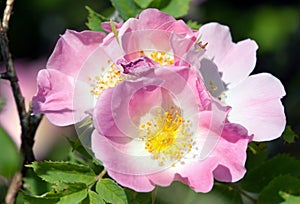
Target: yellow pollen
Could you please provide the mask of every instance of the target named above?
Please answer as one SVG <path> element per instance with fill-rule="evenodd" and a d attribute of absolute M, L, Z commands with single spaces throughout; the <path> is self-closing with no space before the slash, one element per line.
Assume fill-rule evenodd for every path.
<path fill-rule="evenodd" d="M 214 85 L 213 81 L 210 80 L 209 83 L 209 88 L 208 89 L 210 93 L 212 93 L 216 91 L 217 91 L 218 87 Z"/>
<path fill-rule="evenodd" d="M 154 51 L 156 52 L 151 52 L 150 56 L 149 57 L 153 60 L 164 66 L 166 65 L 170 65 L 174 64 L 174 57 L 170 55 L 165 52 L 159 51 Z"/>
<path fill-rule="evenodd" d="M 105 90 L 109 88 L 114 87 L 119 83 L 125 79 L 125 77 L 118 68 L 116 68 L 114 64 L 111 64 L 106 70 L 105 72 L 102 71 L 106 69 L 102 67 L 101 66 L 100 71 L 103 72 L 99 77 L 99 75 L 92 77 L 94 78 L 88 77 L 87 76 L 87 81 L 89 82 L 91 87 L 90 92 L 93 95 L 98 96 Z"/>
<path fill-rule="evenodd" d="M 172 167 L 177 162 L 181 160 L 185 154 L 191 151 L 193 142 L 192 135 L 189 131 L 191 124 L 185 121 L 182 117 L 179 112 L 175 107 L 172 107 L 168 110 L 163 112 L 160 108 L 157 114 L 152 120 L 145 123 L 140 126 L 139 134 L 141 134 L 140 139 L 145 142 L 145 148 L 150 154 L 151 152 L 153 160 L 158 160 L 160 166 L 166 163 L 170 163 Z"/>

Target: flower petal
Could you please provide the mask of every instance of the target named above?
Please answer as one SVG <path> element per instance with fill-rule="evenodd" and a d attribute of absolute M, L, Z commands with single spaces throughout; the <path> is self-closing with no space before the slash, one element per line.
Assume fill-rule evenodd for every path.
<path fill-rule="evenodd" d="M 212 155 L 218 158 L 218 165 L 214 172 L 214 177 L 218 180 L 224 182 L 235 182 L 241 179 L 244 175 L 246 171 L 244 167 L 246 159 L 246 153 L 248 142 L 253 138 L 248 136 L 247 130 L 243 127 L 237 124 L 227 123 L 224 127 L 222 134 L 214 151 Z"/>
<path fill-rule="evenodd" d="M 44 69 L 39 72 L 37 78 L 38 90 L 36 95 L 32 98 L 33 113 L 37 114 L 38 113 L 45 113 L 50 122 L 58 126 L 64 126 L 69 125 L 74 123 L 73 118 L 73 108 L 72 110 L 73 102 L 73 95 L 74 83 L 73 78 L 58 71 L 53 69 Z"/>
<path fill-rule="evenodd" d="M 89 31 L 78 32 L 71 30 L 67 30 L 63 36 L 59 39 L 53 52 L 48 61 L 47 66 L 48 69 L 55 69 L 60 71 L 68 75 L 72 76 L 76 78 L 83 64 L 92 51 L 98 47 L 102 41 L 106 34 L 105 33 Z"/>
<path fill-rule="evenodd" d="M 213 172 L 213 171 L 217 166 L 217 158 L 212 158 L 210 157 L 202 161 L 196 160 L 195 160 L 189 163 L 186 163 L 183 169 L 179 174 L 182 178 L 182 181 L 186 180 L 186 184 L 190 186 L 191 188 L 197 192 L 204 192 L 202 193 L 208 192 L 212 189 L 214 181 Z"/>
<path fill-rule="evenodd" d="M 152 191 L 155 187 L 146 175 L 130 175 L 118 173 L 110 170 L 108 170 L 108 172 L 109 176 L 116 180 L 117 182 L 123 186 L 128 187 L 138 192 L 148 192 Z"/>
<path fill-rule="evenodd" d="M 254 141 L 266 141 L 278 138 L 282 133 L 285 127 L 286 121 L 284 112 L 284 108 L 280 100 L 285 94 L 284 88 L 279 80 L 270 74 L 264 73 L 252 75 L 237 86 L 226 92 L 227 98 L 225 99 L 226 103 L 233 108 L 229 114 L 229 121 L 243 125 L 248 130 L 249 134 L 254 134 Z"/>
<path fill-rule="evenodd" d="M 200 38 L 203 43 L 209 43 L 206 47 L 206 53 L 209 59 L 213 61 L 218 67 L 219 72 L 221 72 L 223 81 L 230 86 L 233 86 L 240 82 L 248 76 L 253 70 L 255 66 L 256 62 L 256 51 L 258 47 L 255 41 L 247 39 L 238 43 L 233 43 L 231 37 L 229 29 L 227 26 L 224 26 L 217 23 L 210 23 L 202 26 L 199 30 L 199 34 Z"/>

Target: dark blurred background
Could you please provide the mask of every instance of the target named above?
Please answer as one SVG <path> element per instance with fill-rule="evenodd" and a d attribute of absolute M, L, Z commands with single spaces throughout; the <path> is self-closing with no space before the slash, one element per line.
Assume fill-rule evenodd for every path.
<path fill-rule="evenodd" d="M 214 21 L 230 26 L 234 42 L 249 38 L 256 40 L 259 46 L 257 66 L 254 73 L 263 72 L 267 72 L 271 73 L 280 79 L 286 88 L 287 95 L 283 100 L 286 109 L 287 123 L 292 126 L 293 130 L 300 134 L 300 126 L 299 122 L 300 116 L 300 28 L 300 1 L 284 0 L 270 1 L 272 0 L 246 0 L 242 1 L 234 0 L 229 1 L 215 0 L 193 0 L 187 19 L 191 19 L 197 21 L 202 24 Z M 88 29 L 85 25 L 87 14 L 86 5 L 100 13 L 104 13 L 108 14 L 112 12 L 112 8 L 109 0 L 16 0 L 12 17 L 10 23 L 9 36 L 11 49 L 14 59 L 24 59 L 35 60 L 42 58 L 49 57 L 60 34 L 64 33 L 66 29 L 74 29 L 78 31 Z M 291 145 L 286 145 L 279 141 L 275 141 L 278 151 L 287 151 L 300 156 L 299 141 L 295 144 Z M 0 7 L 4 9 L 4 1 L 1 1 Z"/>

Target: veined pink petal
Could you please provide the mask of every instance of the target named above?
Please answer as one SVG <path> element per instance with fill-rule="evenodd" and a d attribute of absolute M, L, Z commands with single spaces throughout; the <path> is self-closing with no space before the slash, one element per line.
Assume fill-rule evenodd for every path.
<path fill-rule="evenodd" d="M 255 66 L 256 62 L 256 51 L 258 47 L 255 41 L 247 39 L 238 43 L 233 43 L 231 37 L 229 29 L 227 26 L 224 26 L 217 23 L 211 23 L 203 25 L 199 30 L 200 40 L 204 43 L 208 43 L 206 47 L 206 53 L 207 57 L 215 63 L 218 67 L 218 69 L 222 76 L 222 80 L 227 84 L 232 87 L 240 82 L 246 78 L 253 70 Z"/>
<path fill-rule="evenodd" d="M 191 187 L 191 188 L 197 192 L 204 192 L 202 193 L 209 192 L 212 188 L 214 183 L 213 170 L 217 167 L 218 163 L 217 162 L 217 158 L 213 158 L 209 157 L 204 160 L 201 161 L 197 160 L 191 161 L 190 163 L 186 163 L 183 169 L 179 174 L 181 178 L 187 182 L 185 183 Z"/>
<path fill-rule="evenodd" d="M 40 71 L 37 78 L 38 88 L 37 94 L 33 98 L 32 104 L 33 108 L 33 113 L 44 113 L 48 116 L 49 121 L 58 126 L 64 126 L 69 125 L 73 123 L 73 119 L 72 108 L 73 100 L 74 82 L 72 77 L 64 74 L 56 70 L 52 69 L 45 70 Z"/>
<path fill-rule="evenodd" d="M 285 94 L 284 88 L 279 80 L 270 74 L 264 73 L 253 75 L 246 79 L 235 87 L 226 92 L 226 103 L 233 108 L 229 114 L 229 121 L 240 124 L 247 128 L 249 134 L 254 134 L 253 141 L 265 141 L 277 138 L 281 135 L 285 127 L 286 121 L 284 112 L 284 108 L 280 100 Z"/>
<path fill-rule="evenodd" d="M 61 37 L 58 41 L 54 50 L 48 61 L 47 65 L 46 65 L 48 69 L 55 69 L 60 71 L 75 78 L 76 78 L 83 64 L 87 58 L 92 52 L 95 49 L 99 46 L 106 34 L 101 32 L 87 31 L 78 32 L 71 30 L 67 30 L 65 34 L 61 36 Z"/>
<path fill-rule="evenodd" d="M 108 174 L 117 181 L 118 181 L 118 183 L 126 187 L 133 189 L 138 192 L 148 192 L 152 191 L 155 187 L 155 185 L 151 182 L 147 176 L 148 175 L 129 175 L 123 174 L 108 170 Z"/>
<path fill-rule="evenodd" d="M 235 182 L 241 179 L 245 175 L 246 170 L 244 166 L 246 161 L 246 154 L 247 146 L 252 137 L 249 137 L 246 129 L 238 124 L 227 123 L 224 127 L 222 134 L 219 141 L 212 154 L 214 156 L 218 159 L 218 165 L 214 172 L 214 177 L 218 180 L 224 182 Z"/>
<path fill-rule="evenodd" d="M 139 26 L 141 26 L 141 29 L 164 29 L 164 26 L 169 23 L 171 22 L 175 22 L 176 21 L 175 18 L 168 14 L 162 12 L 157 9 L 146 9 L 139 14 L 137 18 L 139 21 Z M 153 20 L 154 19 L 156 20 Z"/>

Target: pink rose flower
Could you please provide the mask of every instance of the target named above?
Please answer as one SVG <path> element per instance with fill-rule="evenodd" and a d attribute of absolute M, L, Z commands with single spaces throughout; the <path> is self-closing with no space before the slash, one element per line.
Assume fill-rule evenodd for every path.
<path fill-rule="evenodd" d="M 144 193 L 153 190 L 156 185 L 167 186 L 176 179 L 188 185 L 197 192 L 207 192 L 211 190 L 215 179 L 226 182 L 234 182 L 242 178 L 245 172 L 244 163 L 245 165 L 247 144 L 252 139 L 248 135 L 246 129 L 239 125 L 226 122 L 227 108 L 213 101 L 202 82 L 197 73 L 189 68 L 176 66 L 166 67 L 158 65 L 155 69 L 151 69 L 135 77 L 119 83 L 116 87 L 105 90 L 99 97 L 94 110 L 93 121 L 95 129 L 92 135 L 92 148 L 96 158 L 102 161 L 110 176 L 122 185 Z"/>
<path fill-rule="evenodd" d="M 73 105 L 73 99 L 75 83 L 82 66 L 88 57 L 100 44 L 105 36 L 104 33 L 88 31 L 78 32 L 67 30 L 65 34 L 61 36 L 55 48 L 46 65 L 47 69 L 41 70 L 38 74 L 37 81 L 38 89 L 36 95 L 32 98 L 33 112 L 36 113 L 44 113 L 52 124 L 63 126 L 74 124 Z"/>
<path fill-rule="evenodd" d="M 255 41 L 247 39 L 237 43 L 233 43 L 231 37 L 228 27 L 215 23 L 210 23 L 202 26 L 199 30 L 199 35 L 202 41 L 207 43 L 205 55 L 201 61 L 200 71 L 207 87 L 213 96 L 217 98 L 222 102 L 232 108 L 228 116 L 229 121 L 240 124 L 246 128 L 250 134 L 254 134 L 253 141 L 267 141 L 280 137 L 286 125 L 286 120 L 284 112 L 284 108 L 280 100 L 285 95 L 285 91 L 283 86 L 279 80 L 270 74 L 266 73 L 257 74 L 249 76 L 255 67 L 256 59 L 256 51 L 258 47 Z"/>
<path fill-rule="evenodd" d="M 123 185 L 142 192 L 151 191 L 156 185 L 167 186 L 174 180 L 183 182 L 198 192 L 208 192 L 212 188 L 214 179 L 226 182 L 234 182 L 242 178 L 245 173 L 246 150 L 248 142 L 252 140 L 260 141 L 274 139 L 280 135 L 285 124 L 285 117 L 280 99 L 285 94 L 281 83 L 274 77 L 268 74 L 249 75 L 255 66 L 257 45 L 254 41 L 246 40 L 236 44 L 232 43 L 228 29 L 218 24 L 208 24 L 201 27 L 199 31 L 191 30 L 185 23 L 155 9 L 146 9 L 139 15 L 115 26 L 118 32 L 115 36 L 109 23 L 102 23 L 103 28 L 111 33 L 105 35 L 101 33 L 87 31 L 80 33 L 68 30 L 59 41 L 47 65 L 47 69 L 40 72 L 38 78 L 38 91 L 33 100 L 33 106 L 36 113 L 45 113 L 51 122 L 57 125 L 67 125 L 82 121 L 88 117 L 92 117 L 93 131 L 91 138 L 91 148 L 96 158 L 102 161 L 110 176 Z M 81 129 L 81 124 L 76 127 L 79 134 L 84 133 Z M 89 142 L 88 137 L 84 137 Z"/>

